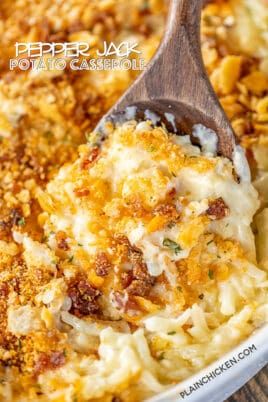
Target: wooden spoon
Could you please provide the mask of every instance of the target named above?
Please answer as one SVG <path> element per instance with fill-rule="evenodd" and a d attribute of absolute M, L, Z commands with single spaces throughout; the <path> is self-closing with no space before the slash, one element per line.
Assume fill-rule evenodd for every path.
<path fill-rule="evenodd" d="M 200 31 L 201 10 L 203 4 L 203 0 L 170 0 L 170 11 L 165 36 L 155 56 L 146 69 L 130 88 L 104 117 L 98 126 L 97 131 L 103 126 L 103 122 L 110 120 L 115 121 L 119 119 L 124 120 L 130 119 L 130 110 L 137 113 L 131 118 L 144 119 L 148 114 L 148 110 L 158 114 L 169 130 L 181 133 L 191 133 L 193 125 L 199 123 L 215 131 L 218 137 L 218 154 L 232 159 L 235 145 L 235 136 L 231 126 L 213 90 L 206 73 L 201 54 Z"/>

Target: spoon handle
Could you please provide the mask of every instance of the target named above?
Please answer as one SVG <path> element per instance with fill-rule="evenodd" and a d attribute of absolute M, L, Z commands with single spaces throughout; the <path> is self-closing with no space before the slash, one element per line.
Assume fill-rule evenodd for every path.
<path fill-rule="evenodd" d="M 201 52 L 200 29 L 201 13 L 204 0 L 171 0 L 170 4 L 170 8 L 166 31 L 163 41 L 150 67 L 150 72 L 147 76 L 147 89 L 153 88 L 153 97 L 157 97 L 173 99 L 192 106 L 208 116 L 221 122 L 227 119 L 220 105 L 217 97 L 208 79 Z M 156 81 L 158 76 L 158 86 L 155 81 L 148 84 L 148 80 Z"/>
<path fill-rule="evenodd" d="M 170 8 L 165 35 L 156 54 L 143 73 L 139 77 L 134 84 L 125 94 L 114 107 L 113 112 L 117 112 L 131 105 L 138 104 L 138 108 L 145 109 L 149 107 L 156 112 L 166 111 L 165 115 L 172 119 L 175 115 L 177 125 L 185 132 L 191 132 L 192 122 L 201 123 L 217 132 L 218 138 L 218 153 L 231 159 L 235 143 L 235 136 L 228 120 L 208 79 L 201 54 L 200 31 L 200 23 L 203 0 L 170 0 Z"/>
<path fill-rule="evenodd" d="M 154 59 L 149 68 L 151 70 L 147 77 L 153 80 L 158 78 L 158 86 L 153 86 L 154 96 L 164 98 L 172 98 L 177 100 L 184 101 L 190 98 L 192 104 L 193 95 L 196 95 L 197 86 L 202 78 L 206 78 L 205 70 L 203 65 L 201 53 L 200 34 L 200 26 L 201 12 L 203 0 L 171 0 L 169 13 L 165 35 Z M 193 81 L 198 75 L 198 79 L 193 86 Z"/>
<path fill-rule="evenodd" d="M 171 0 L 169 14 L 165 36 L 158 51 L 149 68 L 150 70 L 146 76 L 146 85 L 147 95 L 152 99 L 159 98 L 173 100 L 189 106 L 193 112 L 198 111 L 211 121 L 210 128 L 220 129 L 219 138 L 219 150 L 223 155 L 227 155 L 231 158 L 234 146 L 235 138 L 233 131 L 229 122 L 209 81 L 203 61 L 201 50 L 200 29 L 201 13 L 204 0 Z M 195 119 L 202 121 L 203 119 L 199 117 L 197 112 Z M 187 114 L 187 110 L 182 110 L 183 113 Z"/>

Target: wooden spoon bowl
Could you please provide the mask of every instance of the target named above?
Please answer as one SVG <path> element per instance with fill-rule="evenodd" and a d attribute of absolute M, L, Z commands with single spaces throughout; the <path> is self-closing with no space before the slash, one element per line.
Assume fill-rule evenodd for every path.
<path fill-rule="evenodd" d="M 171 0 L 166 32 L 162 42 L 155 56 L 146 69 L 116 104 L 104 117 L 95 130 L 100 131 L 104 122 L 111 120 L 115 122 L 133 119 L 141 120 L 151 118 L 147 116 L 155 116 L 155 122 L 159 124 L 163 122 L 171 132 L 191 134 L 193 125 L 200 124 L 215 131 L 218 137 L 218 154 L 232 159 L 236 141 L 232 128 L 213 90 L 206 73 L 201 54 L 200 33 L 200 23 L 203 0 Z"/>

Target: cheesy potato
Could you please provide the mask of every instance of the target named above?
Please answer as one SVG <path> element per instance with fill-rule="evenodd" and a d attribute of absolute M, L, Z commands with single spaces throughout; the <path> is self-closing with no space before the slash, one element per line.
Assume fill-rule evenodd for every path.
<path fill-rule="evenodd" d="M 193 135 L 202 139 L 200 147 L 192 145 L 190 136 L 176 136 L 162 127 L 154 127 L 150 121 L 142 122 L 130 121 L 120 125 L 106 124 L 104 141 L 95 131 L 88 138 L 88 144 L 80 146 L 78 159 L 72 164 L 66 164 L 44 190 L 39 190 L 37 195 L 42 211 L 39 218 L 44 230 L 42 242 L 32 239 L 30 234 L 22 230 L 13 230 L 13 240 L 23 251 L 23 256 L 28 271 L 51 274 L 46 283 L 31 292 L 36 294 L 32 302 L 14 297 L 8 301 L 8 331 L 24 343 L 24 339 L 56 337 L 55 349 L 36 354 L 33 368 L 36 380 L 32 387 L 25 389 L 16 384 L 17 398 L 14 386 L 17 378 L 12 371 L 9 378 L 9 388 L 3 387 L 3 395 L 11 394 L 14 401 L 28 399 L 30 390 L 33 400 L 68 401 L 75 398 L 80 401 L 99 400 L 142 400 L 161 391 L 201 369 L 234 346 L 267 320 L 267 273 L 256 266 L 254 237 L 250 226 L 254 214 L 259 206 L 258 195 L 251 183 L 248 170 L 240 166 L 247 163 L 242 158 L 242 148 L 237 147 L 240 165 L 216 155 L 217 138 L 215 133 L 200 125 L 194 126 Z M 205 140 L 207 134 L 211 137 L 209 145 Z"/>

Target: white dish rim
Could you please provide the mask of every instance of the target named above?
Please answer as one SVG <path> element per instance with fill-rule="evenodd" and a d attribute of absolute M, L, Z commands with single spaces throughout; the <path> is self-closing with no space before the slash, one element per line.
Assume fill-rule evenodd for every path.
<path fill-rule="evenodd" d="M 162 393 L 155 396 L 147 400 L 147 402 L 179 402 L 183 401 L 190 402 L 222 402 L 240 388 L 264 367 L 268 362 L 268 344 L 267 340 L 268 332 L 268 324 L 266 324 L 256 330 L 246 339 L 237 346 L 222 356 L 222 357 L 184 381 Z M 192 391 L 190 395 L 181 396 L 181 393 L 186 390 L 190 392 L 190 387 L 203 377 L 208 375 L 213 371 L 224 363 L 252 345 L 256 345 L 256 350 L 238 362 L 229 369 L 223 372 L 215 378 L 205 384 L 195 391 Z"/>

